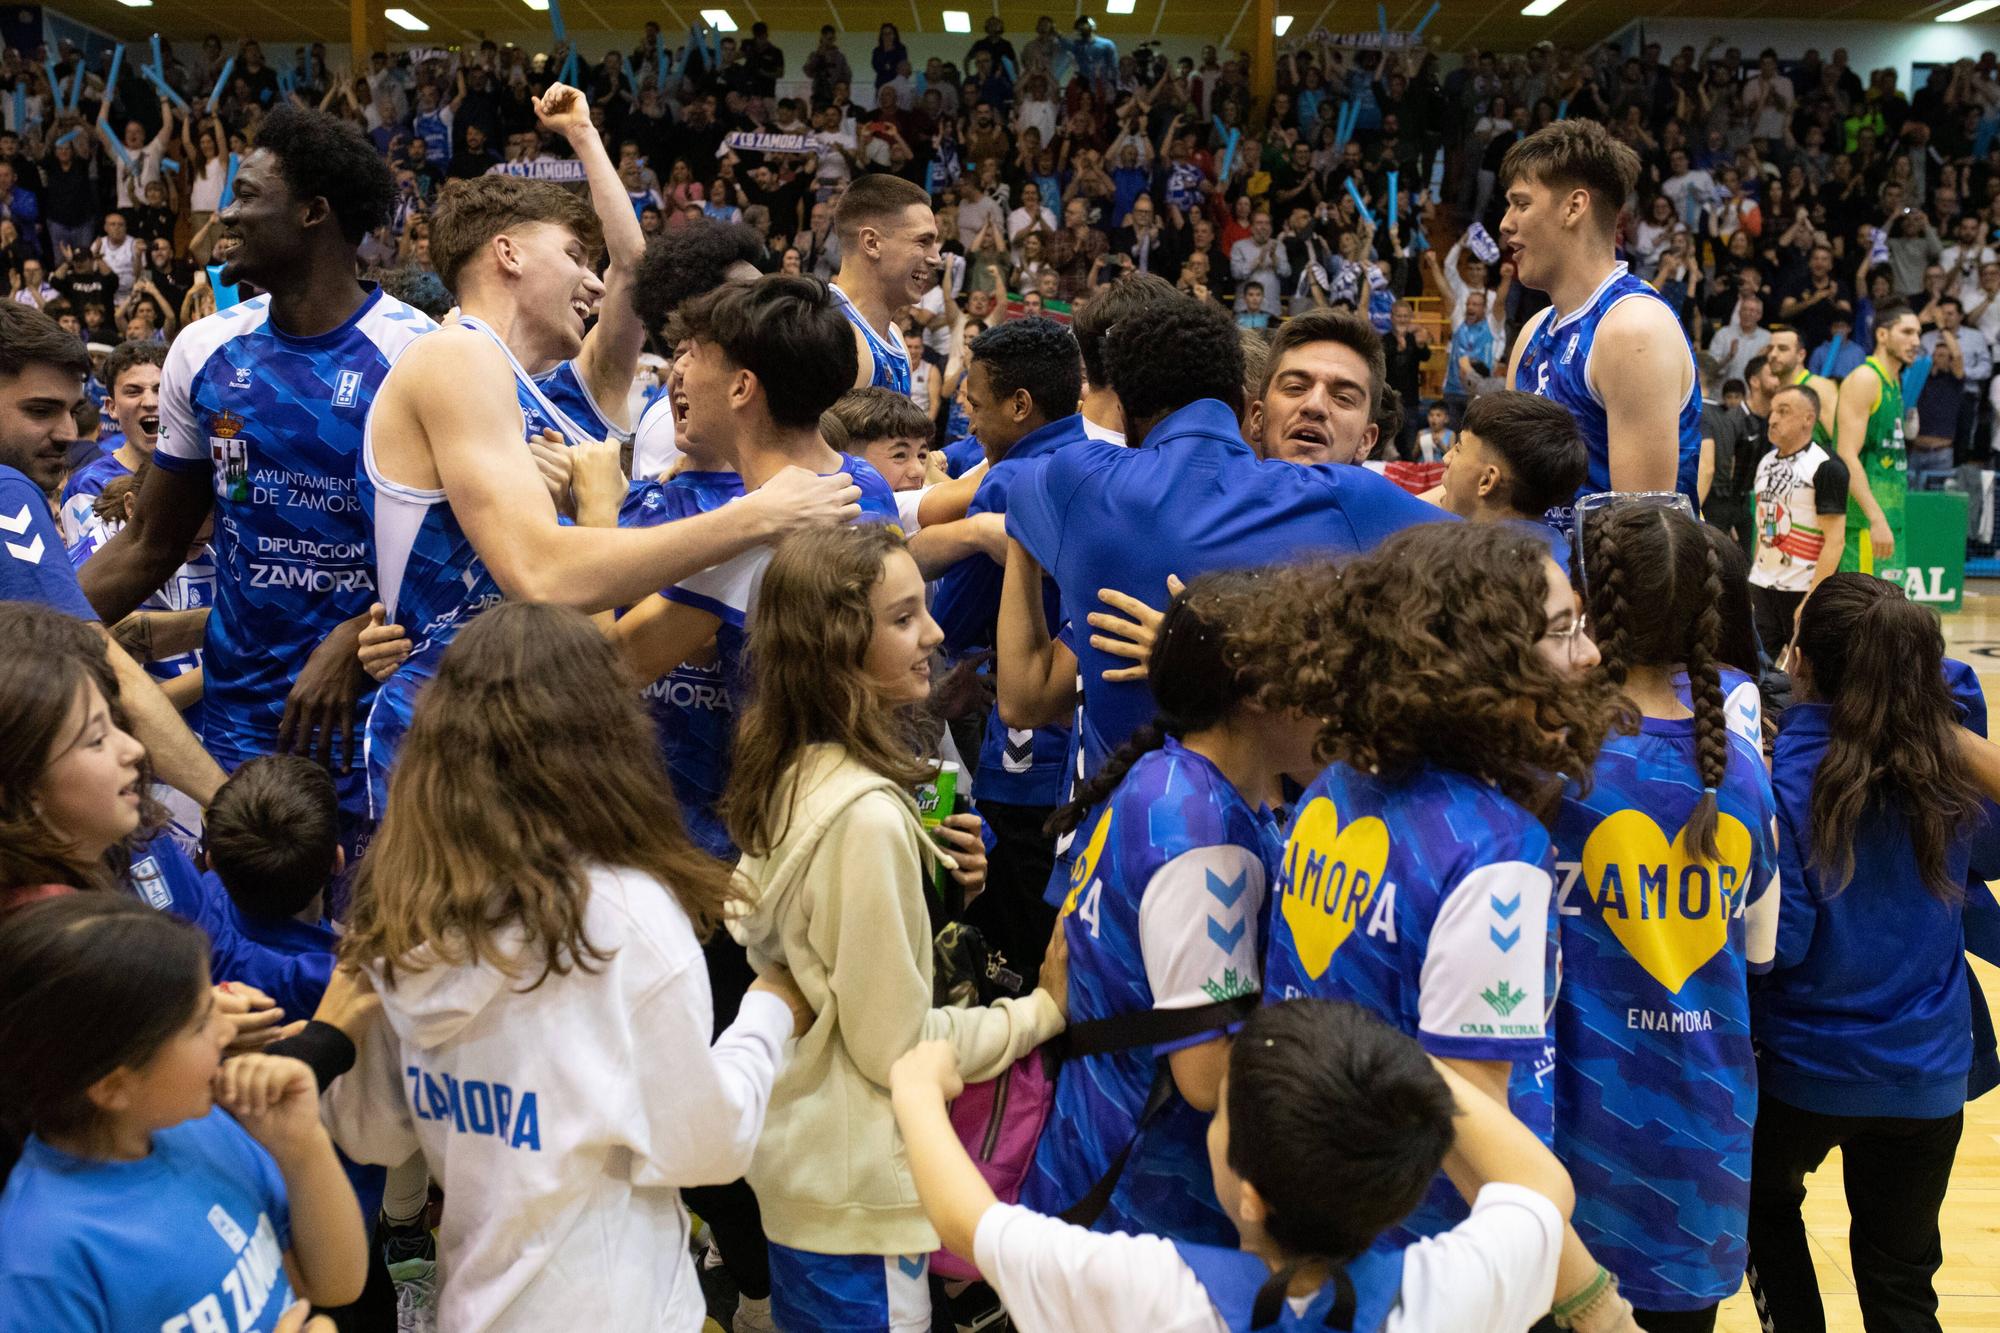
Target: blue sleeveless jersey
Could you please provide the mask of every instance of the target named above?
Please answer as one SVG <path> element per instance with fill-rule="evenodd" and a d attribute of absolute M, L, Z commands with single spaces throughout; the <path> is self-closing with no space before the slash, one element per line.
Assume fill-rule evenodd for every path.
<path fill-rule="evenodd" d="M 1062 918 L 1070 953 L 1070 1018 L 1077 1023 L 1171 1005 L 1183 1007 L 1257 992 L 1258 922 L 1278 850 L 1268 826 L 1209 760 L 1172 740 L 1138 760 L 1102 807 L 1089 817 Z M 1138 1048 L 1070 1060 L 1061 1069 L 1052 1116 L 1063 1132 L 1043 1135 L 1020 1198 L 1025 1207 L 1057 1215 L 1085 1196 L 1134 1137 L 1164 1050 Z M 1230 1244 L 1237 1236 L 1214 1192 L 1206 1145 L 1207 1119 L 1176 1092 L 1138 1138 L 1109 1203 L 1092 1229 Z M 1177 992 L 1156 994 L 1156 975 Z"/>
<path fill-rule="evenodd" d="M 1207 1294 L 1222 1322 L 1233 1333 L 1252 1333 L 1254 1304 L 1259 1293 L 1272 1274 L 1262 1258 L 1238 1249 L 1175 1241 L 1175 1250 Z M 1356 1313 L 1348 1327 L 1354 1333 L 1377 1333 L 1401 1302 L 1404 1262 L 1403 1250 L 1372 1250 L 1348 1262 L 1346 1272 L 1355 1289 Z M 1274 1333 L 1323 1333 L 1336 1298 L 1335 1288 L 1330 1280 L 1300 1312 L 1289 1299 L 1281 1304 L 1277 1320 L 1261 1327 Z"/>
<path fill-rule="evenodd" d="M 452 156 L 452 130 L 450 122 L 441 113 L 435 112 L 417 112 L 412 119 L 412 129 L 415 135 L 424 140 L 427 146 L 427 160 L 442 165 L 448 163 Z"/>
<path fill-rule="evenodd" d="M 367 724 L 367 777 L 370 812 L 379 821 L 386 808 L 388 777 L 398 745 L 408 728 L 418 690 L 435 674 L 439 660 L 460 629 L 480 612 L 503 600 L 503 594 L 456 519 L 445 491 L 406 487 L 384 478 L 375 467 L 371 438 L 364 438 L 359 492 L 374 537 L 381 594 L 389 619 L 409 630 L 412 653 L 379 690 Z M 460 316 L 460 325 L 491 337 L 509 358 L 524 419 L 523 443 L 542 428 L 533 421 L 549 422 L 571 446 L 589 437 L 588 432 L 548 400 L 494 331 L 472 317 Z"/>
<path fill-rule="evenodd" d="M 912 392 L 912 370 L 900 338 L 886 339 L 868 323 L 851 301 L 836 285 L 828 284 L 839 306 L 850 322 L 862 332 L 872 355 L 873 369 L 870 386 L 888 388 L 906 397 Z"/>
<path fill-rule="evenodd" d="M 614 425 L 585 383 L 575 361 L 568 360 L 535 379 L 544 397 L 578 426 L 597 439 L 612 439 L 626 444 L 632 437 L 632 431 Z M 523 402 L 523 409 L 531 435 L 544 427 L 559 430 L 562 428 L 547 420 L 539 405 Z"/>
<path fill-rule="evenodd" d="M 1745 1270 L 1752 1132 L 1758 1102 L 1745 972 L 1768 968 L 1776 940 L 1778 902 L 1773 793 L 1758 748 L 1732 734 L 1726 777 L 1718 790 L 1718 866 L 1701 863 L 1686 850 L 1681 830 L 1701 795 L 1692 720 L 1644 719 L 1641 731 L 1605 742 L 1588 796 L 1571 786 L 1557 815 L 1558 909 L 1564 981 L 1556 1005 L 1556 1150 L 1577 1183 L 1576 1229 L 1595 1257 L 1618 1276 L 1624 1293 L 1640 1308 L 1674 1311 L 1704 1308 L 1737 1291 Z"/>
<path fill-rule="evenodd" d="M 645 699 L 655 725 L 658 742 L 687 831 L 697 844 L 716 857 L 733 861 L 738 853 L 717 810 L 730 772 L 737 696 L 742 682 L 726 676 L 720 642 L 706 664 L 685 662 L 645 687 Z M 665 482 L 636 482 L 620 516 L 620 526 L 647 527 L 712 510 L 743 494 L 741 478 L 733 472 L 681 472 Z M 718 639 L 727 631 L 740 641 L 740 630 L 718 630 Z"/>
<path fill-rule="evenodd" d="M 268 295 L 256 297 L 191 324 L 173 343 L 161 375 L 161 436 L 152 461 L 163 471 L 202 475 L 213 483 L 215 592 L 204 640 L 202 741 L 226 770 L 274 749 L 287 695 L 314 649 L 342 622 L 365 613 L 377 594 L 371 534 L 356 482 L 368 409 L 392 364 L 411 341 L 436 327 L 427 316 L 374 288 L 345 324 L 316 338 L 291 337 L 270 323 Z M 358 771 L 340 783 L 343 809 L 358 815 L 366 808 Z"/>
<path fill-rule="evenodd" d="M 1266 1003 L 1304 996 L 1356 1003 L 1417 1040 L 1434 1057 L 1512 1063 L 1509 1101 L 1516 1116 L 1547 1142 L 1552 1120 L 1546 1013 L 1557 967 L 1548 908 L 1554 860 L 1549 837 L 1537 819 L 1496 789 L 1469 775 L 1432 765 L 1396 781 L 1333 763 L 1307 788 L 1296 808 L 1278 875 L 1263 977 Z M 1469 1207 L 1441 1172 L 1423 1203 L 1403 1223 L 1383 1233 L 1377 1248 L 1398 1248 L 1450 1229 L 1469 1216 Z"/>
<path fill-rule="evenodd" d="M 1588 378 L 1595 333 L 1610 310 L 1624 299 L 1663 300 L 1647 283 L 1628 272 L 1620 262 L 1579 310 L 1566 315 L 1551 309 L 1522 349 L 1515 382 L 1519 389 L 1552 399 L 1570 410 L 1586 446 L 1590 469 L 1578 495 L 1611 491 L 1607 417 L 1603 402 Z M 1697 488 L 1701 401 L 1691 347 L 1688 351 L 1690 387 L 1678 415 L 1678 459 L 1675 488 L 1699 507 Z M 1566 531 L 1572 526 L 1573 515 L 1553 509 L 1548 516 Z M 1605 376 L 1616 376 L 1621 368 L 1609 364 L 1600 369 Z"/>

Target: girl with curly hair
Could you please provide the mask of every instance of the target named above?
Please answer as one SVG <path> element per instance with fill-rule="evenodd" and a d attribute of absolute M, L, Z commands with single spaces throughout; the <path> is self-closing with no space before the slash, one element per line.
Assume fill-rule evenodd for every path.
<path fill-rule="evenodd" d="M 1215 1196 L 1204 1139 L 1228 1055 L 1226 1004 L 1257 992 L 1264 902 L 1279 851 L 1274 818 L 1283 774 L 1312 770 L 1312 727 L 1301 717 L 1266 701 L 1284 579 L 1273 572 L 1237 572 L 1205 576 L 1174 596 L 1160 622 L 1146 663 L 1158 710 L 1050 820 L 1056 835 L 1083 830 L 1059 924 L 1068 943 L 1072 1025 L 1170 1010 L 1204 1029 L 1072 1058 L 1060 1069 L 1054 1116 L 1065 1132 L 1044 1134 L 1021 1198 L 1025 1206 L 1105 1231 L 1159 1235 L 1190 1242 L 1233 1245 L 1236 1232 Z"/>
<path fill-rule="evenodd" d="M 1609 739 L 1592 769 L 1566 768 L 1575 777 L 1556 815 L 1563 984 L 1554 1009 L 1556 1148 L 1577 1182 L 1576 1231 L 1621 1285 L 1648 1331 L 1713 1328 L 1716 1304 L 1742 1283 L 1756 1090 L 1746 973 L 1771 963 L 1778 913 L 1774 804 L 1758 746 L 1728 727 L 1721 668 L 1726 586 L 1717 545 L 1697 522 L 1677 510 L 1626 501 L 1590 515 L 1583 530 L 1583 569 L 1604 672 L 1642 716 L 1638 732 Z M 1684 674 L 1691 707 L 1676 681 Z"/>
<path fill-rule="evenodd" d="M 1263 981 L 1267 1003 L 1302 996 L 1351 1001 L 1381 1016 L 1548 1138 L 1550 1124 L 1544 1015 L 1555 981 L 1549 910 L 1555 862 L 1549 834 L 1530 809 L 1555 773 L 1587 773 L 1619 711 L 1613 686 L 1588 672 L 1598 661 L 1568 579 L 1549 556 L 1547 540 L 1519 525 L 1430 524 L 1407 530 L 1345 566 L 1299 570 L 1286 577 L 1294 594 L 1279 612 L 1291 630 L 1278 697 L 1319 722 L 1318 752 L 1328 763 L 1297 805 L 1283 854 Z M 1440 1176 L 1423 1204 L 1382 1242 L 1398 1248 L 1448 1230 L 1468 1215 L 1463 1201 Z"/>

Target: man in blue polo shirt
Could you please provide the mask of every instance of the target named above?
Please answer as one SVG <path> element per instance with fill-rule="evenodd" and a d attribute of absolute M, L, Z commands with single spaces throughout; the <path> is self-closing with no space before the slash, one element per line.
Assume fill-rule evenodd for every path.
<path fill-rule="evenodd" d="M 1080 772 L 1089 773 L 1154 713 L 1152 697 L 1143 681 L 1105 680 L 1105 671 L 1130 664 L 1093 646 L 1086 617 L 1099 609 L 1099 590 L 1113 589 L 1154 606 L 1163 601 L 1170 574 L 1187 580 L 1213 570 L 1344 555 L 1369 549 L 1395 530 L 1443 517 L 1441 512 L 1364 468 L 1338 464 L 1304 465 L 1259 457 L 1241 437 L 1243 360 L 1235 326 L 1226 312 L 1183 297 L 1111 330 L 1105 349 L 1107 372 L 1124 410 L 1129 448 L 1087 440 L 1058 451 L 1020 477 L 1010 489 L 1007 525 L 1011 548 L 999 630 L 999 710 L 1008 726 L 1038 726 L 1063 715 L 1073 698 L 1081 668 Z M 1026 592 L 1045 569 L 1061 591 L 1060 621 L 1070 626 L 1068 646 L 1051 636 L 1039 599 Z M 1371 421 L 1380 389 L 1380 351 L 1371 359 L 1367 403 L 1355 403 L 1355 416 Z"/>
<path fill-rule="evenodd" d="M 978 810 L 995 837 L 985 890 L 966 913 L 1029 986 L 1033 983 L 1054 921 L 1041 896 L 1054 861 L 1054 840 L 1042 827 L 1062 797 L 1070 729 L 1061 724 L 1014 728 L 1004 724 L 996 707 L 988 713 L 974 784 Z M 1050 319 L 1034 317 L 996 325 L 972 342 L 965 391 L 969 422 L 990 466 L 967 512 L 1006 514 L 1012 487 L 1044 458 L 1087 438 L 1079 410 L 1083 367 L 1077 342 L 1068 328 Z M 982 554 L 956 563 L 938 582 L 932 613 L 944 630 L 946 654 L 955 658 L 994 646 L 1003 577 L 1002 566 Z M 1044 617 L 1057 617 L 1060 603 L 1053 584 L 1043 581 Z"/>
<path fill-rule="evenodd" d="M 76 431 L 72 414 L 81 402 L 90 360 L 82 344 L 43 312 L 12 302 L 0 303 L 0 599 L 39 603 L 96 625 L 98 617 L 82 593 L 53 518 L 49 496 L 60 486 Z M 138 663 L 107 635 L 106 646 L 133 734 L 146 746 L 159 780 L 205 804 L 224 776 L 190 733 L 172 704 Z"/>

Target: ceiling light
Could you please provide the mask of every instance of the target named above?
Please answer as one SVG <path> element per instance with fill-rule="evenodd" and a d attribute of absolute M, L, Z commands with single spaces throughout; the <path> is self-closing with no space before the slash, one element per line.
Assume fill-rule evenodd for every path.
<path fill-rule="evenodd" d="M 1537 17 L 1545 16 L 1553 12 L 1563 4 L 1565 0 L 1534 0 L 1520 11 L 1523 15 Z"/>
<path fill-rule="evenodd" d="M 384 9 L 384 17 L 391 22 L 408 31 L 429 31 L 430 25 L 407 10 L 400 8 Z"/>
<path fill-rule="evenodd" d="M 942 15 L 944 28 L 947 33 L 969 33 L 971 29 L 969 12 L 962 10 L 943 10 Z"/>
<path fill-rule="evenodd" d="M 1282 37 L 1287 33 L 1293 22 L 1295 16 L 1288 14 L 1280 14 L 1275 17 L 1274 24 L 1274 32 L 1276 36 Z"/>
<path fill-rule="evenodd" d="M 1967 20 L 2000 6 L 2000 0 L 1969 0 L 1971 1 L 1936 16 L 1935 22 L 1959 22 Z"/>
<path fill-rule="evenodd" d="M 705 9 L 701 11 L 703 18 L 719 32 L 734 32 L 738 30 L 738 25 L 726 9 Z"/>
<path fill-rule="evenodd" d="M 549 0 L 524 0 L 525 5 L 530 9 L 537 12 L 546 12 L 549 8 Z"/>
<path fill-rule="evenodd" d="M 1135 0 L 1107 0 L 1106 7 L 1106 13 L 1111 14 L 1128 15 L 1134 12 Z"/>
<path fill-rule="evenodd" d="M 120 3 L 127 7 L 139 8 L 152 6 L 154 0 L 120 0 Z"/>

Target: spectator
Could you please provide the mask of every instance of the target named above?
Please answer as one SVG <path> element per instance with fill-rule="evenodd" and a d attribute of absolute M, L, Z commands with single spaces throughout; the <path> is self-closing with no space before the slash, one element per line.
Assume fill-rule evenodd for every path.
<path fill-rule="evenodd" d="M 1271 215 L 1267 209 L 1259 209 L 1252 213 L 1248 236 L 1235 242 L 1230 251 L 1230 273 L 1237 283 L 1238 299 L 1250 285 L 1256 285 L 1263 290 L 1264 309 L 1278 310 L 1283 294 L 1283 280 L 1291 275 L 1291 265 L 1282 242 L 1273 236 Z"/>
<path fill-rule="evenodd" d="M 909 62 L 908 52 L 901 40 L 899 28 L 894 24 L 885 22 L 879 27 L 877 46 L 870 53 L 874 77 L 874 87 L 878 91 L 893 80 Z"/>
<path fill-rule="evenodd" d="M 1814 243 L 1810 248 L 1806 268 L 1780 284 L 1778 318 L 1797 329 L 1805 346 L 1816 347 L 1830 337 L 1834 320 L 1844 314 L 1851 322 L 1854 311 L 1853 293 L 1834 275 L 1834 252 L 1828 244 Z"/>
<path fill-rule="evenodd" d="M 1497 311 L 1488 312 L 1486 293 L 1476 289 L 1468 293 L 1464 319 L 1454 327 L 1448 350 L 1443 395 L 1454 429 L 1462 424 L 1465 409 L 1476 390 L 1475 380 L 1493 376 L 1504 343 L 1503 332 Z"/>
<path fill-rule="evenodd" d="M 487 132 L 478 124 L 468 124 L 465 128 L 463 138 L 464 147 L 452 156 L 445 173 L 448 179 L 471 179 L 485 174 L 501 159 L 488 147 Z"/>
<path fill-rule="evenodd" d="M 1954 456 L 1959 462 L 1968 456 L 1977 437 L 1981 412 L 1993 374 L 1992 344 L 1980 328 L 1965 321 L 1963 304 L 1957 296 L 1945 296 L 1939 304 L 1937 328 L 1923 336 L 1923 346 L 1933 357 L 1933 377 L 1942 363 L 1940 349 L 1950 346 L 1963 390 L 1954 429 L 1947 439 L 1954 449 Z M 1920 433 L 1925 433 L 1923 426 L 1923 398 L 1919 402 Z M 1926 383 L 1924 395 L 1931 393 Z"/>
<path fill-rule="evenodd" d="M 846 57 L 839 47 L 838 34 L 831 24 L 822 25 L 818 46 L 806 58 L 802 67 L 803 74 L 812 81 L 812 98 L 815 108 L 832 103 L 835 85 L 851 85 L 853 77 L 851 67 Z"/>
<path fill-rule="evenodd" d="M 1755 293 L 1743 293 L 1737 300 L 1734 321 L 1716 332 L 1709 345 L 1709 352 L 1720 363 L 1723 379 L 1745 379 L 1750 360 L 1764 351 L 1770 340 L 1769 330 L 1761 326 L 1763 303 Z"/>

